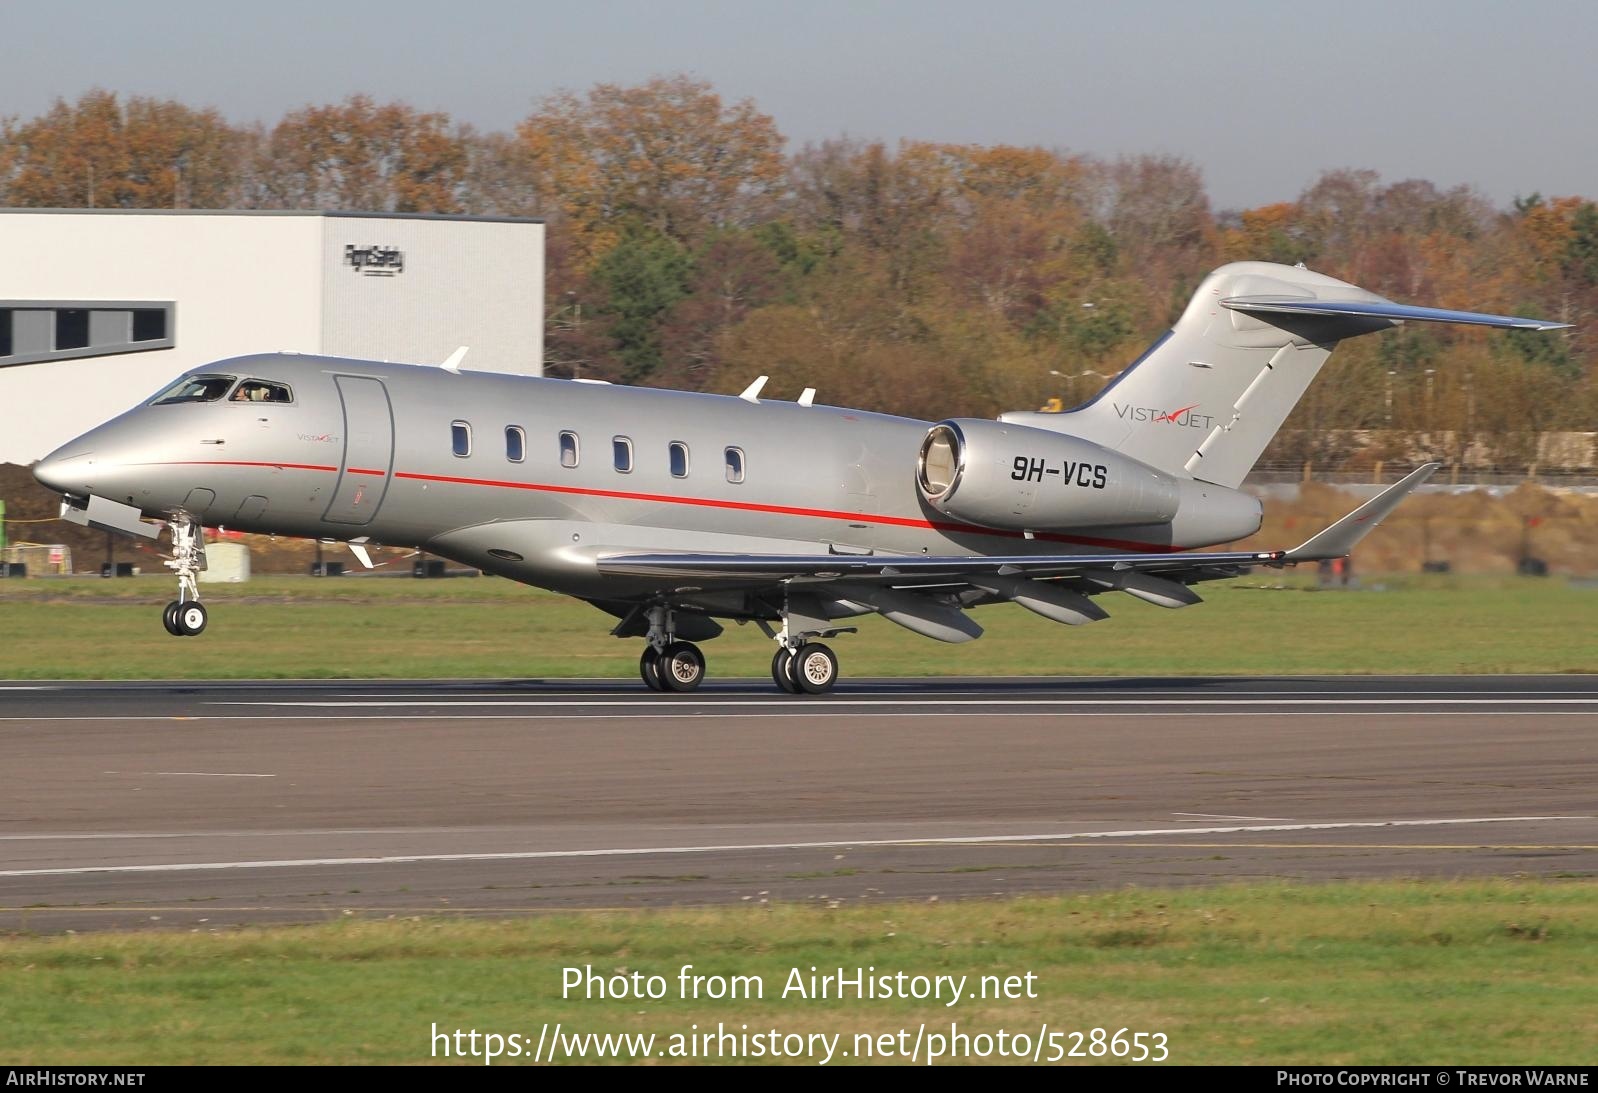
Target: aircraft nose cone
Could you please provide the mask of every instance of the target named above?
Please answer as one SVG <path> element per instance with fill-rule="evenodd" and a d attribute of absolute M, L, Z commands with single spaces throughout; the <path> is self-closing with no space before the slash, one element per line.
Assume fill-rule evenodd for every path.
<path fill-rule="evenodd" d="M 82 479 L 91 461 L 92 452 L 80 451 L 65 454 L 58 450 L 36 463 L 33 468 L 34 477 L 43 485 L 58 492 L 82 494 L 87 491 Z"/>

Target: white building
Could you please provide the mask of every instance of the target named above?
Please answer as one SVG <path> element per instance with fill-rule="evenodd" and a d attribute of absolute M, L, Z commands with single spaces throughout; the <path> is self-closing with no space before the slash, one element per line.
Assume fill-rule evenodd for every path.
<path fill-rule="evenodd" d="M 188 369 L 240 354 L 279 350 L 415 363 L 440 363 L 460 346 L 469 346 L 466 369 L 540 375 L 543 356 L 544 227 L 539 221 L 427 215 L 292 212 L 205 212 L 2 209 L 0 213 L 0 462 L 27 463 L 150 396 Z"/>

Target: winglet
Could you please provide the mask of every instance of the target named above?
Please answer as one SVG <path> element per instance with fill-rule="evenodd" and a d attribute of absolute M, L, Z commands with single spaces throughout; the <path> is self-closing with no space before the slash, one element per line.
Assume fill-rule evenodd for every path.
<path fill-rule="evenodd" d="M 444 370 L 452 374 L 459 374 L 461 364 L 470 349 L 466 346 L 460 346 L 439 366 Z"/>
<path fill-rule="evenodd" d="M 760 392 L 768 381 L 768 376 L 762 375 L 752 382 L 738 397 L 752 403 L 758 403 Z"/>
<path fill-rule="evenodd" d="M 1442 464 L 1434 461 L 1421 466 L 1397 483 L 1389 487 L 1299 546 L 1284 553 L 1282 560 L 1286 562 L 1319 561 L 1346 557 L 1357 543 L 1378 525 L 1415 489 L 1432 477 Z"/>

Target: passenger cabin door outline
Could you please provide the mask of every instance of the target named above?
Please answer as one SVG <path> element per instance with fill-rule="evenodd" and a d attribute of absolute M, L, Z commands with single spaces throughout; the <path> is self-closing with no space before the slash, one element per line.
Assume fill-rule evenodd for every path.
<path fill-rule="evenodd" d="M 339 375 L 334 377 L 342 401 L 344 420 L 344 455 L 335 491 L 324 517 L 327 522 L 358 526 L 369 524 L 376 515 L 390 481 L 394 451 L 394 423 L 389 398 L 383 382 L 375 378 Z"/>

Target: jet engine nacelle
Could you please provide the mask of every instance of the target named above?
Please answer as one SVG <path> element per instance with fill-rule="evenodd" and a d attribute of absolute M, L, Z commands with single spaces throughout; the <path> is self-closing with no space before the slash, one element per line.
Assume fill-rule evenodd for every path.
<path fill-rule="evenodd" d="M 933 425 L 921 447 L 917 467 L 918 483 L 925 499 L 940 512 L 963 522 L 1003 530 L 1070 529 L 1167 524 L 1178 514 L 1183 492 L 1179 479 L 1081 438 L 1051 431 L 981 419 L 952 419 Z"/>

